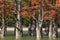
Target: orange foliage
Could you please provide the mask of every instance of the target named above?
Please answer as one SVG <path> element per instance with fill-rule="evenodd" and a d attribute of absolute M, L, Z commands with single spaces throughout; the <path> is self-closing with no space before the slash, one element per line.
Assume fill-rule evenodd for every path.
<path fill-rule="evenodd" d="M 56 15 L 57 14 L 55 13 L 60 11 L 58 10 L 53 6 L 51 5 L 52 1 L 53 0 L 45 0 L 46 2 L 46 4 L 44 6 L 48 7 L 50 9 L 46 11 L 48 12 L 46 13 L 44 13 L 44 19 L 49 20 L 53 20 Z M 40 4 L 39 0 L 31 0 L 31 2 L 32 6 L 30 7 L 24 7 L 23 10 L 36 10 L 40 9 Z M 28 15 L 31 17 L 32 17 L 33 14 Z"/>
<path fill-rule="evenodd" d="M 27 17 L 28 15 L 27 11 L 22 11 L 21 14 L 21 16 Z"/>
<path fill-rule="evenodd" d="M 6 4 L 5 6 L 5 10 L 12 12 L 15 12 L 16 10 L 14 8 L 15 5 L 13 4 Z"/>
<path fill-rule="evenodd" d="M 33 5 L 36 4 L 34 5 L 39 5 L 39 3 L 40 5 L 39 0 L 31 0 L 31 4 Z"/>
<path fill-rule="evenodd" d="M 56 0 L 56 6 L 59 7 L 60 7 L 60 0 Z"/>
<path fill-rule="evenodd" d="M 5 5 L 5 8 L 10 10 L 14 8 L 14 4 L 9 4 Z"/>
<path fill-rule="evenodd" d="M 6 13 L 5 16 L 10 16 L 12 14 Z"/>
<path fill-rule="evenodd" d="M 8 9 L 10 8 L 10 5 L 5 5 L 5 8 Z"/>
<path fill-rule="evenodd" d="M 48 12 L 44 14 L 44 19 L 47 20 L 53 20 L 55 18 L 56 12 L 55 10 L 49 10 Z"/>
<path fill-rule="evenodd" d="M 0 12 L 1 13 L 2 13 L 1 9 Z"/>
<path fill-rule="evenodd" d="M 38 0 L 29 0 L 31 1 L 31 5 L 33 6 L 29 7 L 23 7 L 23 10 L 36 10 L 40 8 L 40 1 Z"/>
<path fill-rule="evenodd" d="M 0 7 L 4 6 L 3 5 L 3 1 L 1 0 L 0 1 Z"/>
<path fill-rule="evenodd" d="M 60 15 L 58 16 L 57 17 L 57 22 L 60 22 Z"/>
<path fill-rule="evenodd" d="M 0 12 L 0 17 L 2 15 Z"/>
<path fill-rule="evenodd" d="M 32 13 L 28 14 L 27 10 L 33 11 L 36 10 L 40 9 L 40 1 L 38 0 L 30 0 L 32 5 L 33 6 L 27 7 L 23 7 L 22 9 L 21 16 L 28 17 L 30 18 L 31 17 L 35 15 Z M 51 5 L 51 1 L 53 0 L 45 0 L 46 2 L 47 3 L 43 6 L 45 6 L 49 8 L 49 11 L 48 9 L 46 14 L 44 11 L 44 19 L 49 20 L 53 20 L 56 14 L 56 12 L 59 12 L 55 7 Z M 15 12 L 14 8 L 14 4 L 6 4 L 5 7 L 6 9 L 12 11 L 10 12 Z M 56 6 L 60 6 L 60 1 L 60 0 L 59 1 L 59 2 L 56 0 Z M 3 3 L 3 2 L 4 1 L 0 0 L 0 7 L 2 7 Z M 4 15 L 9 16 L 11 14 L 6 14 Z M 57 4 L 58 2 L 59 4 Z M 0 10 L 0 12 L 1 12 L 1 11 Z"/>
<path fill-rule="evenodd" d="M 30 18 L 35 15 L 32 13 L 28 13 L 27 11 L 23 10 L 20 14 L 21 14 L 21 16 Z"/>
<path fill-rule="evenodd" d="M 40 6 L 38 5 L 34 6 L 28 7 L 23 7 L 22 11 L 23 10 L 36 10 L 40 8 Z"/>

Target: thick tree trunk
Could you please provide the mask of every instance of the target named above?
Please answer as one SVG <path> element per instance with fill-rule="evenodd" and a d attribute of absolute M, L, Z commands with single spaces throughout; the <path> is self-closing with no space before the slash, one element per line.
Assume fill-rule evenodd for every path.
<path fill-rule="evenodd" d="M 28 34 L 30 37 L 31 35 L 31 24 L 29 23 Z"/>
<path fill-rule="evenodd" d="M 35 27 L 36 23 L 35 25 L 35 19 L 31 18 L 29 26 L 29 34 L 30 36 L 34 36 L 36 31 L 36 25 Z"/>
<path fill-rule="evenodd" d="M 2 24 L 1 31 L 1 35 L 2 37 L 5 36 L 7 28 L 5 25 L 5 15 L 4 17 L 5 11 L 5 7 L 4 5 L 2 8 Z M 5 1 L 4 0 L 4 4 L 5 6 Z"/>
<path fill-rule="evenodd" d="M 31 36 L 32 29 L 31 31 L 32 25 L 32 18 L 30 18 L 29 28 L 28 33 L 29 31 L 29 36 Z"/>
<path fill-rule="evenodd" d="M 39 10 L 38 20 L 37 25 L 36 32 L 37 40 L 40 36 L 41 39 L 42 35 L 42 28 L 43 16 L 43 3 L 42 5 L 43 1 L 41 0 L 40 0 L 41 4 L 39 5 L 41 6 Z"/>
<path fill-rule="evenodd" d="M 41 38 L 42 36 L 42 27 L 38 27 L 41 26 L 41 23 L 40 25 L 37 23 L 36 31 L 36 35 L 37 39 Z"/>
<path fill-rule="evenodd" d="M 49 27 L 47 25 L 45 29 L 46 35 L 47 37 L 49 33 Z"/>
<path fill-rule="evenodd" d="M 2 23 L 1 34 L 2 38 L 3 37 L 5 33 L 5 22 L 4 17 L 4 13 L 2 13 Z"/>
<path fill-rule="evenodd" d="M 41 6 L 40 4 L 41 8 L 39 10 L 38 20 L 37 25 L 38 25 L 36 29 L 36 32 L 37 38 L 42 37 L 42 29 L 43 17 L 43 11 L 42 0 L 41 1 Z"/>
<path fill-rule="evenodd" d="M 55 22 L 53 22 L 54 26 L 53 31 L 53 36 L 54 38 L 58 37 L 58 33 L 57 26 Z"/>
<path fill-rule="evenodd" d="M 38 40 L 41 36 L 40 35 L 40 27 L 39 29 L 38 24 L 37 22 L 36 32 L 36 36 Z"/>
<path fill-rule="evenodd" d="M 49 38 L 52 38 L 53 36 L 53 21 L 50 21 L 49 32 Z"/>
<path fill-rule="evenodd" d="M 46 28 L 45 29 L 47 37 L 49 33 L 49 23 L 50 22 L 46 21 Z"/>
<path fill-rule="evenodd" d="M 16 4 L 16 10 L 17 16 L 16 27 L 16 39 L 18 39 L 21 35 L 21 22 L 20 17 L 20 13 L 19 13 L 21 9 L 21 5 L 20 7 L 21 3 L 20 4 L 21 0 L 15 0 Z"/>
<path fill-rule="evenodd" d="M 31 27 L 32 32 L 32 36 L 34 36 L 36 30 L 35 29 L 35 19 L 31 20 L 33 21 L 32 24 L 32 29 Z"/>

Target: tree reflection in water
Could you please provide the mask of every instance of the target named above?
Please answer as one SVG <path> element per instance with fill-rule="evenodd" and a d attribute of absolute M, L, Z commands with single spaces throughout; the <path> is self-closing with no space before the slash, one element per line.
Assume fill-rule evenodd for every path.
<path fill-rule="evenodd" d="M 36 40 L 43 40 L 40 38 L 36 38 Z"/>
<path fill-rule="evenodd" d="M 14 39 L 16 40 L 21 40 L 21 37 L 17 38 Z"/>
<path fill-rule="evenodd" d="M 49 40 L 59 40 L 56 38 L 49 38 Z"/>
<path fill-rule="evenodd" d="M 0 37 L 0 40 L 4 40 L 4 37 Z"/>

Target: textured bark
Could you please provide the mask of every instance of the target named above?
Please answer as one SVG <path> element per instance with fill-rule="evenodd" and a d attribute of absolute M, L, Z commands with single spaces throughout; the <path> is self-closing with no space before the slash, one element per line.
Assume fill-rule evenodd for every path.
<path fill-rule="evenodd" d="M 1 35 L 2 37 L 5 36 L 7 28 L 5 25 L 5 14 L 4 16 L 5 12 L 5 7 L 4 5 L 2 8 L 2 24 L 1 31 Z M 4 0 L 4 4 L 5 6 L 5 1 Z"/>
<path fill-rule="evenodd" d="M 29 34 L 30 36 L 34 36 L 36 33 L 35 34 L 36 30 L 36 24 L 35 19 L 31 18 L 29 26 Z"/>
<path fill-rule="evenodd" d="M 28 33 L 30 34 L 27 35 L 31 36 L 31 24 L 29 23 Z"/>
<path fill-rule="evenodd" d="M 21 35 L 21 24 L 20 17 L 20 13 L 19 13 L 21 9 L 21 5 L 20 7 L 21 3 L 20 4 L 21 0 L 15 0 L 16 4 L 16 12 L 17 16 L 16 25 L 16 39 L 18 39 Z"/>
<path fill-rule="evenodd" d="M 43 16 L 43 3 L 42 5 L 43 1 L 41 0 L 40 0 L 41 2 L 40 6 L 42 7 L 39 9 L 38 21 L 37 24 L 38 25 L 36 29 L 36 32 L 37 38 L 42 37 L 42 28 Z"/>
<path fill-rule="evenodd" d="M 41 38 L 42 36 L 42 27 L 39 27 L 39 24 L 37 23 L 36 31 L 36 35 L 37 39 Z"/>
<path fill-rule="evenodd" d="M 36 36 L 38 40 L 40 37 L 40 28 L 38 26 L 38 22 L 37 24 L 36 31 Z"/>
<path fill-rule="evenodd" d="M 33 20 L 31 30 L 32 31 L 31 35 L 34 36 L 35 34 L 35 30 L 36 32 L 35 27 L 35 20 L 33 18 L 32 22 Z"/>
<path fill-rule="evenodd" d="M 58 37 L 58 32 L 56 22 L 53 22 L 54 26 L 53 31 L 53 36 L 54 38 Z"/>
<path fill-rule="evenodd" d="M 50 21 L 49 32 L 49 38 L 52 38 L 53 36 L 53 23 L 54 22 Z"/>
<path fill-rule="evenodd" d="M 50 22 L 46 21 L 46 28 L 45 29 L 47 37 L 49 33 L 49 23 Z"/>

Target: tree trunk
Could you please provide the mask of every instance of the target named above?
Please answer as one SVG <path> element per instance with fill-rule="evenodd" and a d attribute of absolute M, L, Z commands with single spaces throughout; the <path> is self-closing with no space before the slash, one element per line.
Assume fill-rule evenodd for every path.
<path fill-rule="evenodd" d="M 35 27 L 35 19 L 32 19 L 32 29 L 31 27 L 32 32 L 32 36 L 36 35 L 35 34 L 35 30 L 36 32 Z"/>
<path fill-rule="evenodd" d="M 4 5 L 2 8 L 2 24 L 1 31 L 1 35 L 2 37 L 5 36 L 7 28 L 5 25 L 5 14 L 4 16 L 5 12 L 5 7 Z M 5 1 L 4 0 L 4 4 L 5 6 Z"/>
<path fill-rule="evenodd" d="M 53 34 L 53 21 L 50 21 L 49 32 L 49 38 L 52 38 Z"/>
<path fill-rule="evenodd" d="M 36 23 L 35 25 L 35 19 L 31 18 L 30 20 L 29 29 L 29 34 L 30 36 L 34 36 L 36 31 L 36 25 L 35 27 Z"/>
<path fill-rule="evenodd" d="M 21 22 L 20 17 L 20 13 L 19 13 L 21 9 L 21 5 L 20 7 L 21 3 L 21 0 L 15 0 L 16 4 L 16 12 L 17 16 L 16 25 L 16 39 L 18 39 L 21 35 L 21 31 L 20 33 L 21 29 Z"/>
<path fill-rule="evenodd" d="M 40 35 L 40 28 L 38 27 L 38 23 L 35 24 L 37 24 L 36 31 L 36 36 L 38 40 L 41 36 Z"/>
<path fill-rule="evenodd" d="M 42 0 L 41 1 L 41 6 L 40 4 L 41 8 L 40 7 L 39 12 L 37 24 L 38 25 L 36 29 L 36 32 L 37 38 L 42 37 L 42 29 L 43 17 L 43 7 L 42 2 L 43 4 Z"/>
<path fill-rule="evenodd" d="M 31 35 L 31 23 L 29 23 L 28 34 L 30 37 Z"/>
<path fill-rule="evenodd" d="M 54 26 L 53 31 L 53 36 L 54 38 L 58 37 L 58 32 L 56 22 L 53 22 Z"/>
<path fill-rule="evenodd" d="M 46 26 L 45 28 L 46 32 L 47 37 L 49 33 L 49 23 L 50 22 L 46 21 Z"/>

